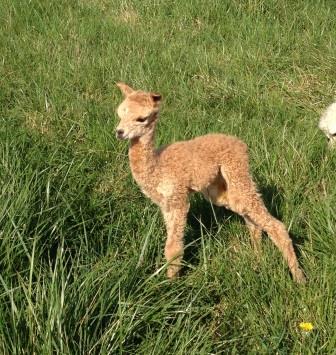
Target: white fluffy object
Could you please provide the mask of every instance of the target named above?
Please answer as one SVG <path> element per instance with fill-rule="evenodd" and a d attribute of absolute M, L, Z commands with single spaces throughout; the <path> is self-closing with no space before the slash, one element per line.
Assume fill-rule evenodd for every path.
<path fill-rule="evenodd" d="M 330 145 L 332 146 L 336 146 L 336 102 L 335 102 L 328 107 L 322 115 L 319 122 L 319 127 L 324 133 L 327 137 Z"/>

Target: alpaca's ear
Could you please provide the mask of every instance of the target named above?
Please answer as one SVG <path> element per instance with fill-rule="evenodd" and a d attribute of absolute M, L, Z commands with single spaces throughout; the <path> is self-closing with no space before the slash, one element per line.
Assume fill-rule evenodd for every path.
<path fill-rule="evenodd" d="M 151 97 L 154 102 L 160 102 L 162 97 L 161 96 L 160 94 L 155 93 L 151 93 Z"/>
<path fill-rule="evenodd" d="M 127 97 L 128 96 L 135 91 L 133 90 L 135 89 L 133 89 L 129 86 L 126 84 L 122 82 L 119 82 L 115 85 L 117 85 L 123 94 L 123 95 Z"/>

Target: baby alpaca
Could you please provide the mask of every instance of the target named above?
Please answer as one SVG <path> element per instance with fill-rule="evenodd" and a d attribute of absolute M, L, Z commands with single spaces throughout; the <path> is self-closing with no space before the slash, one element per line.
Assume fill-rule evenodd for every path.
<path fill-rule="evenodd" d="M 331 147 L 335 147 L 336 145 L 336 102 L 332 104 L 331 104 L 322 115 L 319 122 L 319 127 L 324 133 L 326 135 L 329 142 L 329 146 Z"/>
<path fill-rule="evenodd" d="M 166 275 L 170 278 L 177 276 L 180 270 L 184 247 L 183 237 L 189 208 L 188 195 L 193 192 L 200 192 L 215 205 L 224 206 L 239 214 L 244 218 L 250 233 L 253 246 L 258 250 L 261 239 L 262 230 L 266 232 L 282 253 L 296 282 L 302 283 L 306 280 L 298 263 L 291 240 L 284 225 L 278 220 L 271 216 L 264 205 L 249 174 L 249 167 L 247 147 L 245 143 L 234 137 L 221 134 L 210 134 L 187 141 L 178 142 L 156 149 L 154 147 L 154 133 L 158 118 L 161 95 L 135 90 L 123 83 L 117 83 L 124 96 L 124 100 L 117 109 L 120 122 L 116 130 L 117 139 L 130 139 L 129 157 L 131 170 L 134 178 L 144 193 L 161 208 L 167 231 L 167 238 L 165 248 L 165 256 L 169 264 Z"/>

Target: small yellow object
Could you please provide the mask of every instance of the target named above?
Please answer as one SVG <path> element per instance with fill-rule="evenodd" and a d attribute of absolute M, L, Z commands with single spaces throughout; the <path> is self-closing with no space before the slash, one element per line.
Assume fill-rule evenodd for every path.
<path fill-rule="evenodd" d="M 300 329 L 307 332 L 312 331 L 314 328 L 313 324 L 309 322 L 301 322 L 299 325 Z"/>

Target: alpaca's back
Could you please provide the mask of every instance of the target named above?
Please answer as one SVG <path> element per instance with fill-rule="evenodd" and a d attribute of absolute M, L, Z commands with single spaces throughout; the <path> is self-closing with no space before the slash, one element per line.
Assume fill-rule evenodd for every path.
<path fill-rule="evenodd" d="M 187 141 L 177 142 L 162 148 L 158 151 L 159 161 L 158 168 L 163 176 L 166 178 L 175 180 L 193 190 L 199 191 L 208 186 L 211 181 L 215 179 L 219 172 L 221 167 L 228 171 L 235 170 L 241 166 L 248 170 L 247 145 L 235 137 L 219 134 L 209 134 Z"/>

